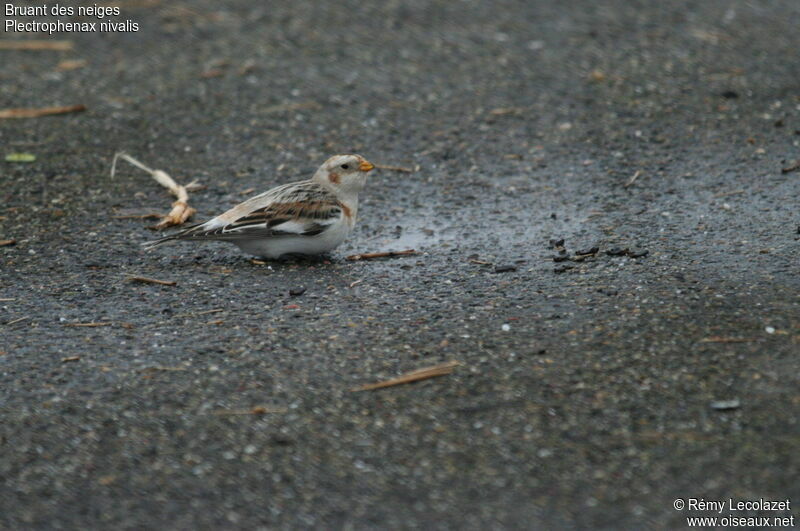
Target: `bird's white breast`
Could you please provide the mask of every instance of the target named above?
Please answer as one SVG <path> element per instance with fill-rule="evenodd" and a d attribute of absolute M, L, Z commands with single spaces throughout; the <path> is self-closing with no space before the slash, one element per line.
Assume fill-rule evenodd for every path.
<path fill-rule="evenodd" d="M 343 216 L 320 234 L 312 236 L 283 236 L 259 239 L 234 241 L 244 252 L 258 256 L 275 259 L 287 254 L 304 254 L 308 255 L 321 254 L 332 250 L 343 242 L 352 230 L 352 225 L 347 218 Z"/>

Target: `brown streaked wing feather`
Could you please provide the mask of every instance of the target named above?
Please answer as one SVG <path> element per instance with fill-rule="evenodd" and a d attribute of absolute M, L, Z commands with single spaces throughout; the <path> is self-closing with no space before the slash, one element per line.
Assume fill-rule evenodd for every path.
<path fill-rule="evenodd" d="M 287 186 L 276 189 L 271 201 L 264 207 L 254 210 L 250 209 L 244 214 L 234 219 L 220 230 L 222 234 L 233 234 L 251 229 L 256 230 L 264 230 L 273 236 L 287 233 L 273 228 L 283 223 L 294 221 L 306 222 L 307 228 L 300 234 L 313 235 L 321 233 L 325 227 L 324 221 L 341 216 L 344 208 L 333 193 L 318 184 L 308 181 L 291 186 Z"/>
<path fill-rule="evenodd" d="M 235 231 L 250 226 L 264 226 L 268 229 L 289 221 L 324 221 L 341 216 L 343 211 L 342 205 L 335 200 L 314 201 L 304 202 L 300 201 L 281 203 L 274 203 L 262 209 L 250 213 L 223 227 L 223 232 Z"/>
<path fill-rule="evenodd" d="M 223 221 L 227 224 L 232 223 L 255 212 L 262 210 L 272 204 L 279 203 L 309 200 L 315 196 L 324 194 L 331 195 L 328 191 L 323 189 L 317 184 L 310 181 L 300 181 L 302 182 L 289 183 L 282 185 L 248 199 L 217 217 L 218 220 Z"/>

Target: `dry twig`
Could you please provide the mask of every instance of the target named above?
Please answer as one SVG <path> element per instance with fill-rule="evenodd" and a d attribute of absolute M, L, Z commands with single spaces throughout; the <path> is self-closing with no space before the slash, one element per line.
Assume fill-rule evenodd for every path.
<path fill-rule="evenodd" d="M 375 168 L 385 170 L 401 172 L 408 173 L 413 173 L 414 169 L 408 167 L 388 165 L 374 164 Z"/>
<path fill-rule="evenodd" d="M 457 361 L 451 361 L 442 364 L 413 371 L 396 378 L 371 384 L 368 384 L 352 389 L 353 392 L 379 389 L 394 386 L 410 383 L 450 374 L 460 363 Z"/>
<path fill-rule="evenodd" d="M 523 114 L 526 110 L 526 107 L 509 107 L 507 108 L 496 108 L 489 111 L 488 114 L 492 116 L 517 115 Z"/>
<path fill-rule="evenodd" d="M 213 414 L 221 416 L 238 415 L 262 415 L 270 413 L 285 413 L 287 408 L 276 408 L 264 406 L 256 406 L 248 410 L 218 410 L 213 412 Z"/>
<path fill-rule="evenodd" d="M 74 356 L 71 356 L 62 358 L 61 361 L 62 363 L 79 361 L 81 359 L 80 356 L 76 356 L 78 355 Z"/>
<path fill-rule="evenodd" d="M 194 181 L 185 186 L 177 184 L 167 173 L 161 170 L 153 170 L 124 152 L 118 152 L 114 157 L 111 170 L 111 177 L 114 178 L 117 160 L 121 159 L 148 173 L 160 184 L 171 192 L 177 199 L 172 205 L 172 210 L 154 227 L 157 229 L 163 229 L 170 226 L 181 225 L 197 211 L 188 205 L 188 190 L 197 188 L 197 182 Z"/>
<path fill-rule="evenodd" d="M 33 118 L 44 116 L 62 114 L 85 111 L 87 106 L 80 104 L 78 105 L 62 106 L 39 108 L 20 108 L 0 110 L 0 119 Z"/>
<path fill-rule="evenodd" d="M 359 254 L 347 256 L 346 259 L 352 261 L 366 260 L 387 257 L 391 257 L 413 255 L 419 254 L 419 252 L 413 249 L 408 250 L 367 253 Z"/>
<path fill-rule="evenodd" d="M 126 278 L 129 281 L 135 282 L 155 284 L 169 286 L 174 286 L 178 283 L 174 281 L 167 281 L 145 277 L 139 276 L 130 276 Z"/>
<path fill-rule="evenodd" d="M 73 49 L 73 42 L 64 40 L 0 40 L 0 50 L 20 50 L 43 51 L 68 51 Z"/>
<path fill-rule="evenodd" d="M 16 240 L 14 239 L 9 239 L 5 240 L 0 240 L 0 247 L 4 246 L 8 246 L 16 244 Z"/>
<path fill-rule="evenodd" d="M 174 319 L 179 318 L 193 317 L 222 312 L 224 309 L 220 308 L 216 309 L 207 310 L 199 312 L 190 312 L 178 314 L 173 317 Z"/>
<path fill-rule="evenodd" d="M 30 316 L 24 316 L 5 323 L 6 326 L 18 323 L 19 322 L 26 320 L 30 318 Z"/>
<path fill-rule="evenodd" d="M 216 309 L 207 310 L 199 312 L 198 312 L 193 315 L 197 316 L 204 315 L 215 313 L 218 313 L 224 311 L 224 309 L 220 308 Z"/>
<path fill-rule="evenodd" d="M 629 180 L 629 181 L 625 183 L 624 187 L 626 188 L 632 186 L 641 174 L 641 170 L 637 170 Z"/>
<path fill-rule="evenodd" d="M 109 326 L 114 323 L 108 322 L 87 322 L 85 323 L 65 323 L 64 326 L 71 327 L 98 327 Z"/>
<path fill-rule="evenodd" d="M 136 214 L 122 215 L 112 216 L 113 219 L 157 219 L 162 217 L 162 214 L 155 212 L 150 212 L 152 213 Z"/>
<path fill-rule="evenodd" d="M 154 372 L 163 371 L 167 372 L 172 371 L 184 371 L 188 370 L 184 367 L 178 367 L 156 366 L 151 366 L 140 369 L 140 372 Z"/>
<path fill-rule="evenodd" d="M 66 60 L 62 61 L 57 65 L 56 70 L 61 71 L 68 71 L 84 67 L 88 64 L 86 60 Z"/>
<path fill-rule="evenodd" d="M 701 343 L 739 343 L 750 342 L 755 341 L 755 339 L 749 338 L 723 337 L 725 336 L 711 336 L 700 340 Z"/>

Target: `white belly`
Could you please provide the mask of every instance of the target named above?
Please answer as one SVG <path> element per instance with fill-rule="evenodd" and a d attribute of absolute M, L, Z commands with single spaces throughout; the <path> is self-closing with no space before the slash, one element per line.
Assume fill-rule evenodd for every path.
<path fill-rule="evenodd" d="M 320 254 L 330 251 L 342 243 L 351 231 L 351 227 L 345 222 L 340 222 L 318 235 L 312 236 L 289 236 L 269 237 L 261 239 L 245 240 L 233 242 L 245 252 L 252 255 L 275 259 L 288 254 L 298 254 L 311 255 Z"/>

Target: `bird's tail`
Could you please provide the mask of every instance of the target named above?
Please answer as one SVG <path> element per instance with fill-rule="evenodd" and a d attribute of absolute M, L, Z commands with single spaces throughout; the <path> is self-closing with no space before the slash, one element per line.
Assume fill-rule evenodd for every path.
<path fill-rule="evenodd" d="M 174 241 L 181 239 L 179 234 L 163 237 L 159 239 L 146 242 L 141 244 L 142 248 L 146 251 L 148 251 L 160 246 L 168 243 Z"/>
<path fill-rule="evenodd" d="M 204 223 L 200 223 L 188 227 L 185 229 L 176 233 L 154 240 L 142 243 L 141 245 L 145 251 L 148 251 L 165 244 L 175 241 L 189 238 L 193 236 Z"/>

